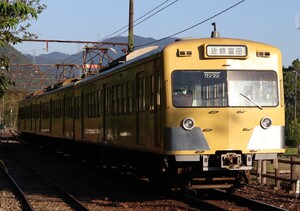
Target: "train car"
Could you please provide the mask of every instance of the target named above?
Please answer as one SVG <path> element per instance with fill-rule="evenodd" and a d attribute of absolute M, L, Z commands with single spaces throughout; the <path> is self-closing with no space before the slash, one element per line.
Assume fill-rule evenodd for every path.
<path fill-rule="evenodd" d="M 83 151 L 88 154 L 92 154 L 101 162 L 132 166 L 141 171 L 152 181 L 159 184 L 167 184 L 172 187 L 191 188 L 222 188 L 229 189 L 237 186 L 245 176 L 245 171 L 252 169 L 255 160 L 272 160 L 284 151 L 284 114 L 283 83 L 281 53 L 278 48 L 262 43 L 239 39 L 212 37 L 213 38 L 182 39 L 163 47 L 153 48 L 148 52 L 136 57 L 131 54 L 127 55 L 127 61 L 119 65 L 105 70 L 95 75 L 79 81 L 67 87 L 61 87 L 36 97 L 36 104 L 40 106 L 38 120 L 47 127 L 41 127 L 46 133 L 37 133 L 35 129 L 26 129 L 31 116 L 26 114 L 33 98 L 26 98 L 20 105 L 18 124 L 20 135 L 27 137 L 36 135 L 57 138 L 63 143 L 67 138 L 69 143 L 77 147 L 77 152 Z M 42 118 L 43 110 L 48 110 L 50 119 Z M 54 119 L 59 112 L 59 118 Z"/>
<path fill-rule="evenodd" d="M 18 112 L 18 129 L 21 131 L 23 131 L 23 133 L 34 134 L 36 133 L 36 128 L 40 127 L 36 124 L 40 123 L 36 121 L 37 115 L 36 117 L 37 112 L 35 112 L 38 108 L 36 102 L 36 97 L 42 93 L 42 90 L 37 90 L 29 95 L 27 98 L 20 102 Z"/>

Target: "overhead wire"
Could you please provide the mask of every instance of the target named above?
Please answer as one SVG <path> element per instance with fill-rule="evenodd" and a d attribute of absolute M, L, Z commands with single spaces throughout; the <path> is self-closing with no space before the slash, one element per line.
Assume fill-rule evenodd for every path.
<path fill-rule="evenodd" d="M 191 26 L 180 31 L 163 38 L 162 38 L 158 40 L 141 45 L 135 47 L 141 47 L 145 46 L 162 41 L 163 40 L 170 38 L 187 31 L 192 29 L 193 28 L 194 28 L 220 15 L 221 15 L 226 12 L 232 9 L 245 1 L 247 0 L 242 0 L 229 7 L 208 18 L 198 23 Z"/>
<path fill-rule="evenodd" d="M 164 10 L 172 5 L 178 1 L 180 0 L 175 0 L 166 6 L 161 9 L 157 11 L 153 14 L 134 25 L 135 26 L 145 21 L 151 17 L 152 17 L 158 13 Z M 165 1 L 149 11 L 134 21 L 134 22 L 138 22 L 136 21 L 140 20 L 151 13 L 159 8 L 171 0 L 167 0 Z M 73 63 L 80 59 L 78 58 L 76 58 L 70 61 L 67 61 L 73 58 L 72 57 L 71 55 L 70 57 L 63 61 L 62 63 L 65 64 L 66 62 L 71 63 Z M 114 32 L 102 39 L 100 40 L 103 40 L 110 37 L 112 35 L 128 27 L 128 23 L 127 25 Z M 109 42 L 116 38 L 116 37 L 121 35 L 128 31 L 126 29 L 114 37 L 111 38 L 106 41 Z M 86 61 L 88 62 L 90 61 L 99 55 L 100 55 L 100 51 L 99 53 L 94 55 L 93 57 Z M 79 50 L 75 55 L 80 52 L 83 50 Z M 50 71 L 53 69 L 49 70 Z M 100 41 L 99 39 L 98 41 Z M 101 44 L 100 46 L 102 46 Z"/>
<path fill-rule="evenodd" d="M 170 38 L 187 31 L 200 25 L 216 17 L 221 15 L 226 12 L 232 9 L 247 0 L 242 0 L 229 7 L 208 18 L 200 22 L 189 27 L 185 29 L 168 36 L 158 40 L 153 41 L 153 42 L 146 43 L 142 45 L 136 46 L 134 47 L 139 48 L 145 46 L 162 41 L 163 40 Z M 176 0 L 155 13 L 134 25 L 135 26 L 143 22 L 159 12 L 165 9 L 173 4 L 179 0 Z M 95 58 L 96 56 L 92 57 Z M 127 31 L 122 32 L 123 33 Z"/>
<path fill-rule="evenodd" d="M 171 0 L 167 0 L 165 1 L 149 11 L 134 21 L 135 22 L 139 21 L 141 19 L 141 21 L 134 25 L 135 26 L 145 21 L 156 14 L 164 10 L 179 0 L 176 0 L 172 2 L 168 5 L 161 9 L 157 11 L 157 9 L 169 2 Z M 83 58 L 75 58 L 73 57 L 75 56 L 71 56 L 69 57 L 63 61 L 62 60 L 62 64 L 71 64 Z M 120 31 L 128 27 L 128 23 L 127 25 L 123 27 L 111 34 L 102 39 L 103 40 Z M 57 71 L 58 66 L 57 68 L 52 68 L 48 69 L 43 73 L 50 73 L 54 71 Z M 101 53 L 99 52 L 89 59 L 85 62 L 87 63 L 91 61 Z M 108 40 L 112 40 L 126 32 L 127 32 L 127 29 L 126 29 L 114 37 Z M 82 51 L 83 50 L 79 50 L 78 52 L 73 55 L 75 55 Z M 156 11 L 153 15 L 152 12 L 155 11 Z M 148 15 L 150 14 L 152 15 L 149 16 Z M 145 17 L 146 17 L 144 20 L 143 18 Z M 71 60 L 73 58 L 75 59 Z"/>
<path fill-rule="evenodd" d="M 180 0 L 176 0 L 172 2 L 161 9 L 152 14 L 139 22 L 133 25 L 133 27 L 134 27 L 147 20 L 155 15 L 160 12 L 166 9 L 178 1 Z M 147 15 L 155 10 L 164 4 L 170 0 L 168 0 L 164 2 L 150 11 L 148 12 L 144 15 L 134 21 L 134 23 L 136 22 Z M 110 42 L 118 36 L 119 36 L 125 33 L 126 31 L 127 33 L 127 29 L 123 31 L 117 35 L 107 40 L 109 42 Z M 120 31 L 125 28 L 129 26 L 127 25 L 122 28 L 123 29 L 117 30 Z M 92 59 L 96 57 L 97 56 L 99 55 L 95 55 L 95 56 L 90 59 Z"/>
<path fill-rule="evenodd" d="M 192 29 L 219 16 L 225 13 L 234 8 L 242 3 L 246 1 L 247 0 L 242 0 L 225 9 L 210 17 L 202 21 L 184 29 L 180 31 L 175 33 L 168 36 L 155 41 L 146 43 L 142 45 L 134 46 L 137 48 L 139 48 L 145 46 L 162 41 L 166 39 L 170 38 L 187 31 Z M 155 13 L 151 15 L 139 22 L 133 25 L 136 26 L 145 21 L 159 12 L 167 8 L 178 1 L 178 0 L 175 1 L 169 4 L 160 10 L 156 11 Z M 124 31 L 120 34 L 116 36 L 118 36 L 126 32 L 127 31 Z M 135 22 L 140 19 L 142 18 L 140 18 L 135 21 Z M 166 0 L 163 4 L 167 2 Z M 94 59 L 97 55 L 93 57 Z M 149 13 L 150 12 L 146 13 L 149 14 Z M 160 6 L 156 7 L 157 8 Z M 151 10 L 152 11 L 155 9 Z M 143 17 L 146 15 L 142 16 Z"/>
<path fill-rule="evenodd" d="M 134 21 L 134 22 L 138 21 L 144 17 L 160 7 L 169 1 L 171 0 L 167 0 L 165 1 L 151 10 L 146 13 L 140 17 L 135 20 Z M 119 32 L 124 29 L 127 29 L 128 27 L 128 23 L 127 25 L 112 33 L 108 35 L 101 39 L 102 40 L 104 40 L 108 38 L 111 38 L 111 36 Z M 124 33 L 123 31 L 122 34 Z M 177 1 L 179 0 L 175 0 Z"/>
<path fill-rule="evenodd" d="M 182 30 L 165 37 L 155 41 L 146 43 L 142 45 L 136 46 L 135 47 L 139 48 L 145 46 L 162 41 L 163 40 L 176 36 L 182 33 L 192 29 L 210 20 L 227 12 L 242 3 L 246 1 L 247 0 L 242 0 L 227 8 L 208 18 L 200 22 L 193 25 Z M 180 0 L 176 0 L 168 4 L 162 8 L 160 10 L 159 8 L 171 0 L 167 0 L 162 3 L 143 15 L 134 21 L 135 24 L 133 26 L 135 27 L 140 24 L 144 22 L 155 15 L 171 6 L 172 5 L 179 1 Z M 127 30 L 121 31 L 129 26 L 127 25 L 118 30 L 102 39 L 101 40 L 108 38 L 112 35 L 116 33 L 120 32 L 119 34 L 114 37 L 112 37 L 112 38 L 108 40 L 110 41 L 123 34 L 128 31 Z M 79 60 L 79 57 L 68 62 L 69 64 Z M 91 58 L 86 62 L 88 62 L 96 57 L 101 53 L 98 53 Z M 66 62 L 72 58 L 72 56 L 71 56 L 61 63 L 66 64 Z M 79 50 L 76 54 L 82 51 L 83 50 Z M 46 71 L 51 71 L 51 69 L 49 70 Z"/>

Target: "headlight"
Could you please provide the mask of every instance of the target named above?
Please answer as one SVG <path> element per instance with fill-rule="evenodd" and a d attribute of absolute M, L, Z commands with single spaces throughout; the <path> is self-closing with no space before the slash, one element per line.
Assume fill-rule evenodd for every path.
<path fill-rule="evenodd" d="M 187 130 L 192 130 L 194 127 L 195 123 L 193 119 L 191 118 L 185 118 L 182 123 L 183 128 Z"/>
<path fill-rule="evenodd" d="M 272 124 L 272 120 L 268 117 L 265 117 L 261 119 L 260 123 L 261 127 L 265 129 L 269 128 Z"/>

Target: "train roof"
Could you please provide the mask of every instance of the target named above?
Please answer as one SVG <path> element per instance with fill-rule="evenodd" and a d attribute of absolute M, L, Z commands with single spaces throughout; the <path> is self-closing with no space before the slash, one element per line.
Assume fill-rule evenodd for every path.
<path fill-rule="evenodd" d="M 126 56 L 126 61 L 128 61 L 138 57 L 142 55 L 146 54 L 155 50 L 159 48 L 159 46 L 146 46 L 148 47 L 137 49 L 139 50 L 136 50 Z"/>
<path fill-rule="evenodd" d="M 129 59 L 122 63 L 121 63 L 118 65 L 111 68 L 105 69 L 98 74 L 93 75 L 75 84 L 81 85 L 79 84 L 84 84 L 85 82 L 89 82 L 96 79 L 100 76 L 112 73 L 113 72 L 117 69 L 121 69 L 123 67 L 134 63 L 144 59 L 160 53 L 163 50 L 164 46 L 149 46 L 142 49 L 139 49 L 127 55 L 127 56 L 125 57 Z"/>
<path fill-rule="evenodd" d="M 27 97 L 42 95 L 47 92 L 68 86 L 79 85 L 95 80 L 100 76 L 112 73 L 117 69 L 122 69 L 122 67 L 126 66 L 139 61 L 155 55 L 161 53 L 165 48 L 169 48 L 173 46 L 188 44 L 199 42 L 199 45 L 204 44 L 240 44 L 242 43 L 246 45 L 254 44 L 260 46 L 265 46 L 271 48 L 278 49 L 277 47 L 267 44 L 255 41 L 235 38 L 223 38 L 217 37 L 219 38 L 188 38 L 178 39 L 174 42 L 168 44 L 164 46 L 148 46 L 144 48 L 138 49 L 127 55 L 126 55 L 125 59 L 120 59 L 120 61 L 116 61 L 114 65 L 103 70 L 99 73 L 85 78 L 72 78 L 48 87 L 41 91 L 39 90 L 32 93 Z"/>

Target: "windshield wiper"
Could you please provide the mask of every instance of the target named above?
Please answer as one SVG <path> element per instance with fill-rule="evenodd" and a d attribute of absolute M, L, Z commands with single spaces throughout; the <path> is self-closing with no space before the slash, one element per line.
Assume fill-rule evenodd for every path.
<path fill-rule="evenodd" d="M 242 93 L 240 91 L 240 95 L 241 95 L 245 98 L 250 102 L 256 106 L 261 110 L 262 110 L 262 107 L 256 103 L 254 102 L 248 97 Z"/>

